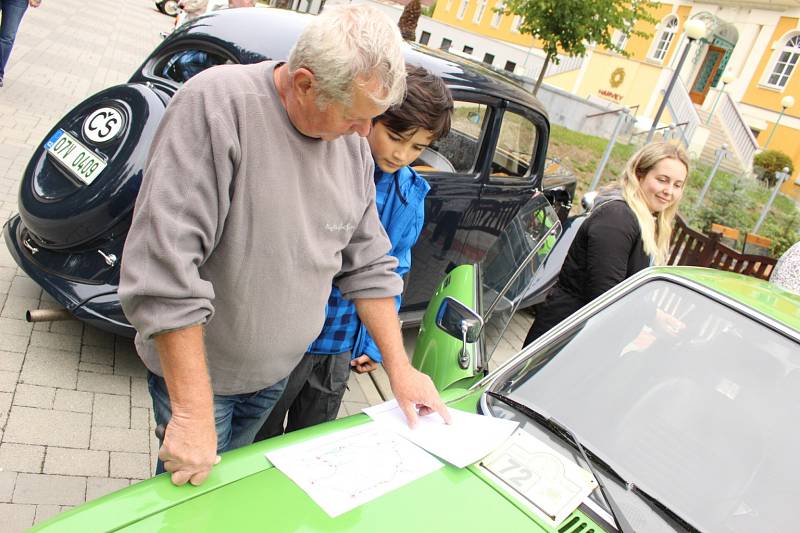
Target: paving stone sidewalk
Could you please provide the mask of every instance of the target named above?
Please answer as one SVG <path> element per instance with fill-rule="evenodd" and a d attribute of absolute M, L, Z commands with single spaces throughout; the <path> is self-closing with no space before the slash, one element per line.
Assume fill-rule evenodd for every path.
<path fill-rule="evenodd" d="M 4 244 L 0 241 L 0 530 L 6 533 L 21 531 L 62 511 L 151 476 L 157 452 L 150 401 L 143 368 L 130 341 L 73 321 L 31 324 L 24 321 L 25 310 L 58 306 L 15 265 Z M 16 212 L 19 181 L 32 152 L 56 121 L 84 98 L 102 89 L 124 82 L 160 40 L 159 33 L 169 29 L 173 21 L 155 10 L 152 0 L 85 1 L 81 0 L 44 0 L 42 7 L 26 12 L 6 73 L 5 87 L 0 88 L 0 221 Z M 387 377 L 381 371 L 374 376 L 352 376 L 339 416 L 357 413 L 365 406 L 379 402 L 389 394 Z M 521 312 L 510 325 L 494 360 L 497 364 L 518 350 L 531 319 Z M 406 332 L 407 348 L 413 349 L 414 331 Z"/>

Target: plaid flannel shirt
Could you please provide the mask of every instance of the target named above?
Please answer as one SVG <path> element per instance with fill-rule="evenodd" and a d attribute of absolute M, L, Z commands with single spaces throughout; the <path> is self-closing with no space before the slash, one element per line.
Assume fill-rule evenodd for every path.
<path fill-rule="evenodd" d="M 355 306 L 353 302 L 344 298 L 338 288 L 334 286 L 327 304 L 326 317 L 323 328 L 318 338 L 310 345 L 308 352 L 318 354 L 335 354 L 352 351 L 360 325 Z M 376 165 L 376 206 L 379 216 L 382 217 L 389 195 L 394 193 L 395 183 L 392 174 L 383 173 Z M 353 354 L 357 357 L 361 354 Z"/>

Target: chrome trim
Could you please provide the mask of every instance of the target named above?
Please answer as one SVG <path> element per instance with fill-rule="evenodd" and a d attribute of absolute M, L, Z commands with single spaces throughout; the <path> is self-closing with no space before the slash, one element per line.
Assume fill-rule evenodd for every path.
<path fill-rule="evenodd" d="M 109 267 L 114 267 L 116 264 L 118 259 L 116 255 L 112 253 L 111 254 L 107 254 L 101 250 L 97 250 L 97 251 L 104 259 L 106 263 Z"/>
<path fill-rule="evenodd" d="M 35 254 L 39 252 L 39 248 L 35 247 L 30 241 L 30 237 L 27 237 L 23 239 L 22 244 L 32 253 L 30 254 Z"/>
<path fill-rule="evenodd" d="M 480 263 L 475 263 L 473 269 L 474 273 L 473 292 L 473 301 L 475 304 L 475 310 L 481 318 L 483 324 L 482 329 L 485 327 L 486 321 L 481 311 L 483 305 L 482 276 L 483 275 Z M 472 375 L 474 376 L 483 369 L 485 364 L 488 364 L 488 361 L 484 361 L 486 357 L 485 335 L 480 335 L 478 341 L 473 344 L 473 356 L 472 360 L 473 364 L 472 371 Z"/>
<path fill-rule="evenodd" d="M 561 224 L 556 215 L 554 218 L 556 222 L 539 240 L 534 248 L 530 251 L 528 256 L 522 261 L 520 265 L 506 284 L 492 303 L 490 307 L 485 314 L 487 320 L 492 314 L 500 300 L 507 292 L 521 274 L 529 265 L 535 255 L 544 244 L 547 238 L 555 234 L 557 237 L 557 232 L 561 230 Z"/>

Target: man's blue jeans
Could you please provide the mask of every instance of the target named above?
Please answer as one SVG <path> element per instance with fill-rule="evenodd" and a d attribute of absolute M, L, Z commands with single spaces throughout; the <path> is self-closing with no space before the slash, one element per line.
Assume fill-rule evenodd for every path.
<path fill-rule="evenodd" d="M 25 12 L 28 6 L 28 0 L 0 0 L 0 81 L 4 78 L 5 67 L 10 56 L 18 28 Z"/>
<path fill-rule="evenodd" d="M 261 427 L 275 404 L 281 396 L 287 382 L 286 378 L 271 386 L 256 392 L 226 396 L 214 394 L 214 405 L 217 439 L 217 454 L 251 444 L 257 432 Z M 165 379 L 148 371 L 148 384 L 153 403 L 155 420 L 157 424 L 166 426 L 172 416 Z M 156 470 L 156 475 L 164 472 L 163 463 L 159 459 Z"/>

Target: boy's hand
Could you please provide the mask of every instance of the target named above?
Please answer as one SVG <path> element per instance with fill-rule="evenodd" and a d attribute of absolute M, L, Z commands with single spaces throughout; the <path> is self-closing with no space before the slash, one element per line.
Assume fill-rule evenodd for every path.
<path fill-rule="evenodd" d="M 360 356 L 351 360 L 351 366 L 354 371 L 360 374 L 372 372 L 374 370 L 378 368 L 378 363 L 372 360 L 368 355 L 364 354 Z"/>

